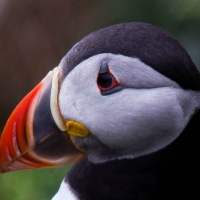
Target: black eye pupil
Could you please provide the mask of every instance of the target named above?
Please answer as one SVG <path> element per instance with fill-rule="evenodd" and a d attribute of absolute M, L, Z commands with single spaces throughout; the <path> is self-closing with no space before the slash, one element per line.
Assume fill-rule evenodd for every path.
<path fill-rule="evenodd" d="M 103 88 L 107 88 L 111 87 L 114 82 L 114 79 L 112 75 L 110 74 L 104 73 L 106 74 L 101 74 L 98 78 L 97 82 L 99 86 Z"/>

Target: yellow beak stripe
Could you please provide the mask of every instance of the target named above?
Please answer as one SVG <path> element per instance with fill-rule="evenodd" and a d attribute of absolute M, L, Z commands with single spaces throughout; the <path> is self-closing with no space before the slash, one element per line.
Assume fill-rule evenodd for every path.
<path fill-rule="evenodd" d="M 89 130 L 83 125 L 77 122 L 73 121 L 68 121 L 66 124 L 66 130 L 69 135 L 71 135 L 79 137 L 85 137 L 89 135 Z"/>

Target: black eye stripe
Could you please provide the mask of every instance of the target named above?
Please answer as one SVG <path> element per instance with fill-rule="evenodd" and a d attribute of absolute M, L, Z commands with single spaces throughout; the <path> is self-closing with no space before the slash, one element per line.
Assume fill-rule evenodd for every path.
<path fill-rule="evenodd" d="M 114 93 L 123 89 L 123 87 L 121 86 L 118 86 L 114 87 L 108 90 L 102 91 L 101 92 L 101 93 L 103 96 L 108 95 Z"/>

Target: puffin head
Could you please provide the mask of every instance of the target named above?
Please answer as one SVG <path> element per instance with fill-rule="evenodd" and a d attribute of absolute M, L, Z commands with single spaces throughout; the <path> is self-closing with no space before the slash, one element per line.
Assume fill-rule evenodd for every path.
<path fill-rule="evenodd" d="M 200 75 L 190 57 L 183 47 L 165 31 L 152 25 L 144 23 L 124 23 L 101 29 L 88 35 L 76 44 L 72 48 L 61 61 L 59 65 L 51 71 L 47 75 L 19 104 L 11 115 L 3 131 L 0 142 L 0 171 L 4 172 L 16 170 L 46 167 L 61 166 L 76 162 L 86 155 L 91 163 L 102 163 L 127 158 L 133 159 L 161 151 L 166 148 L 179 138 L 199 111 L 200 103 Z"/>

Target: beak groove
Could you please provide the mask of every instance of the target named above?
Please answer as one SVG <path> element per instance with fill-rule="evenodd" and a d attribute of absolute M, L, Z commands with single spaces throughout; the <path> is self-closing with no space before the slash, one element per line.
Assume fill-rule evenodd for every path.
<path fill-rule="evenodd" d="M 50 102 L 51 112 L 54 120 L 60 130 L 65 131 L 65 125 L 64 121 L 61 116 L 61 113 L 59 107 L 58 101 L 58 97 L 60 86 L 60 75 L 59 70 L 56 66 L 52 72 L 53 72 L 52 82 L 51 95 Z"/>
<path fill-rule="evenodd" d="M 63 120 L 60 114 L 58 102 L 59 84 L 59 71 L 57 67 L 54 70 L 49 72 L 45 78 L 23 99 L 15 109 L 8 120 L 3 131 L 0 141 L 0 172 L 4 172 L 16 170 L 38 168 L 45 167 L 60 166 L 72 163 L 76 158 L 82 157 L 80 152 L 73 147 L 67 139 Z"/>

